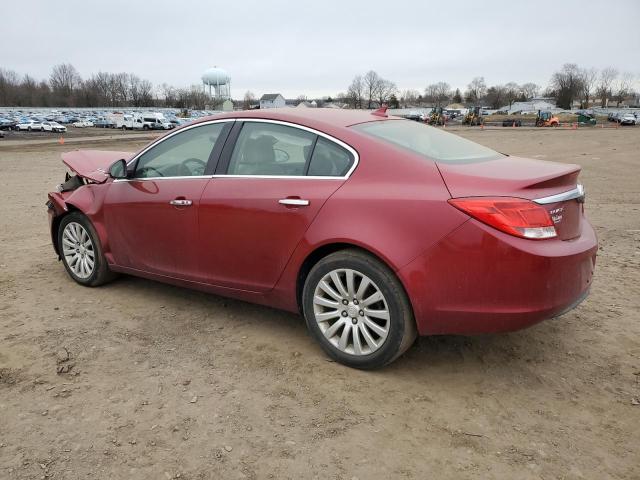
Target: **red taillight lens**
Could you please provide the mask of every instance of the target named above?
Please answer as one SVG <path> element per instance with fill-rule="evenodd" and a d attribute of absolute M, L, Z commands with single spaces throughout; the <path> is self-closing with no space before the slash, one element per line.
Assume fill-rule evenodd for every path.
<path fill-rule="evenodd" d="M 532 239 L 541 239 L 552 238 L 556 236 L 556 231 L 552 220 L 548 212 L 541 206 L 529 200 L 505 197 L 476 197 L 474 198 L 466 198 L 450 199 L 449 203 L 470 216 L 501 231 L 518 237 Z"/>

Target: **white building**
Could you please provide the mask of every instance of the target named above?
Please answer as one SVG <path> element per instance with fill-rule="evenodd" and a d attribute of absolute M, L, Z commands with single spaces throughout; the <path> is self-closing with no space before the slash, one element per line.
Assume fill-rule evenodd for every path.
<path fill-rule="evenodd" d="M 539 110 L 546 111 L 552 111 L 557 110 L 555 104 L 549 102 L 548 99 L 540 98 L 535 98 L 530 101 L 524 102 L 514 102 L 510 108 L 507 104 L 500 109 L 506 111 L 510 114 L 515 112 L 530 113 L 535 113 Z"/>
<path fill-rule="evenodd" d="M 285 107 L 285 98 L 281 94 L 277 93 L 278 94 L 264 94 L 260 99 L 260 109 L 274 108 L 278 108 Z"/>

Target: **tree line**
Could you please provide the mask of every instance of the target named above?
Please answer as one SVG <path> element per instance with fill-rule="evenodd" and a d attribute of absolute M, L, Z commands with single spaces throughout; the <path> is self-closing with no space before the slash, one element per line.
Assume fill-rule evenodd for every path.
<path fill-rule="evenodd" d="M 439 81 L 428 85 L 421 91 L 414 89 L 399 90 L 394 82 L 384 78 L 372 70 L 354 77 L 346 92 L 336 95 L 335 99 L 354 108 L 364 108 L 369 109 L 385 103 L 392 108 L 419 106 L 442 106 L 452 103 L 484 106 L 496 109 L 512 104 L 517 101 L 526 101 L 540 94 L 549 98 L 555 98 L 558 107 L 568 109 L 575 105 L 585 108 L 593 107 L 596 100 L 601 107 L 612 105 L 619 106 L 622 102 L 638 95 L 633 89 L 634 76 L 627 72 L 622 73 L 611 66 L 600 70 L 593 68 L 583 68 L 569 62 L 552 75 L 549 85 L 544 90 L 537 84 L 530 82 L 519 84 L 512 82 L 488 86 L 482 76 L 474 77 L 463 92 L 459 88 L 453 89 L 446 81 Z M 132 73 L 97 72 L 84 80 L 72 64 L 61 64 L 54 66 L 48 79 L 39 81 L 28 75 L 20 76 L 16 72 L 0 68 L 0 106 L 25 107 L 129 107 L 217 108 L 215 103 L 198 84 L 183 88 L 177 88 L 165 83 L 155 86 L 151 82 Z M 241 103 L 246 110 L 255 104 L 255 95 L 248 91 Z"/>
<path fill-rule="evenodd" d="M 597 99 L 600 107 L 611 106 L 613 101 L 618 108 L 624 100 L 637 99 L 638 93 L 633 90 L 634 75 L 627 72 L 621 74 L 617 69 L 610 67 L 599 70 L 595 68 L 582 68 L 575 64 L 565 64 L 561 69 L 553 74 L 546 90 L 531 81 L 520 85 L 514 82 L 488 86 L 482 76 L 474 77 L 463 93 L 459 88 L 453 89 L 447 82 L 441 81 L 427 85 L 422 92 L 414 89 L 399 91 L 393 82 L 384 79 L 373 70 L 355 77 L 346 92 L 337 95 L 337 99 L 353 108 L 371 108 L 376 105 L 387 104 L 392 108 L 418 106 L 442 106 L 453 103 L 484 106 L 497 109 L 507 106 L 511 107 L 515 101 L 527 101 L 541 94 L 547 98 L 555 98 L 558 108 L 570 109 L 577 104 L 582 108 L 591 108 Z"/>
<path fill-rule="evenodd" d="M 150 106 L 204 109 L 206 104 L 211 105 L 212 101 L 200 86 L 195 85 L 187 88 L 178 88 L 165 84 L 154 86 L 149 80 L 143 79 L 132 73 L 119 73 L 99 72 L 84 80 L 72 64 L 62 64 L 54 66 L 48 80 L 38 81 L 28 75 L 20 76 L 16 72 L 0 68 L 0 106 L 25 107 L 146 107 Z"/>

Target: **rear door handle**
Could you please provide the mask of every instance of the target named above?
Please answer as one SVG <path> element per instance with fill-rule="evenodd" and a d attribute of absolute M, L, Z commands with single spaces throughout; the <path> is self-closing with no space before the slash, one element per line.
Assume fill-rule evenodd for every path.
<path fill-rule="evenodd" d="M 310 204 L 309 200 L 296 198 L 284 198 L 286 199 L 281 199 L 277 202 L 280 204 L 288 206 L 307 206 Z"/>
<path fill-rule="evenodd" d="M 169 204 L 176 206 L 190 206 L 192 205 L 192 201 L 191 200 L 183 199 L 174 199 L 169 202 Z"/>

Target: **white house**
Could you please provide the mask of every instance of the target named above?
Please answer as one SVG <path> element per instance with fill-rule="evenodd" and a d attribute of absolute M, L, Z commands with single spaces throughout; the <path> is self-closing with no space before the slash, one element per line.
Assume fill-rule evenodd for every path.
<path fill-rule="evenodd" d="M 264 94 L 260 99 L 260 109 L 274 108 L 278 108 L 285 107 L 285 98 L 281 94 L 277 93 L 278 94 Z"/>

